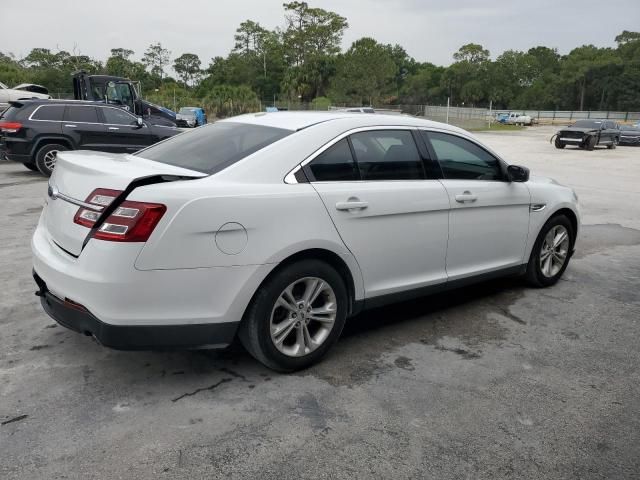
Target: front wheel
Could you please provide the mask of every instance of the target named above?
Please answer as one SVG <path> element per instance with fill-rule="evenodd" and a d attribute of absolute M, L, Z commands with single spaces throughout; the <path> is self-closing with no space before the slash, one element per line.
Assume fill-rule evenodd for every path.
<path fill-rule="evenodd" d="M 555 284 L 566 270 L 575 241 L 575 234 L 572 223 L 565 215 L 556 215 L 546 222 L 541 230 L 535 243 L 527 266 L 526 277 L 529 284 L 536 287 L 547 287 Z"/>
<path fill-rule="evenodd" d="M 597 138 L 594 136 L 590 136 L 587 140 L 585 144 L 588 151 L 593 151 L 597 143 Z"/>
<path fill-rule="evenodd" d="M 318 260 L 310 259 L 285 266 L 279 270 L 264 283 L 256 293 L 243 319 L 238 332 L 241 343 L 253 357 L 271 369 L 284 372 L 289 372 L 307 368 L 320 360 L 337 340 L 344 326 L 348 308 L 348 295 L 343 279 L 335 269 L 326 263 Z"/>
<path fill-rule="evenodd" d="M 564 143 L 560 141 L 559 137 L 556 137 L 554 143 L 555 147 L 558 149 L 564 149 L 566 145 Z"/>

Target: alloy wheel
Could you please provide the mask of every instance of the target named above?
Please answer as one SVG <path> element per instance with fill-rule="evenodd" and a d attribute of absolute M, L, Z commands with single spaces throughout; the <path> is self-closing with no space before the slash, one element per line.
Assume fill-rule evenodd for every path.
<path fill-rule="evenodd" d="M 543 275 L 548 278 L 553 277 L 559 273 L 566 262 L 569 250 L 570 238 L 569 233 L 566 227 L 562 225 L 556 225 L 547 233 L 542 244 L 540 254 L 540 269 Z"/>
<path fill-rule="evenodd" d="M 50 150 L 45 154 L 43 158 L 45 167 L 49 170 L 52 171 L 55 166 L 56 161 L 56 157 L 58 152 L 57 150 Z"/>
<path fill-rule="evenodd" d="M 311 353 L 323 344 L 329 336 L 334 326 L 337 313 L 337 304 L 335 292 L 327 282 L 318 277 L 304 277 L 290 284 L 279 296 L 272 310 L 270 321 L 270 328 L 271 340 L 278 351 L 290 357 L 300 357 Z"/>

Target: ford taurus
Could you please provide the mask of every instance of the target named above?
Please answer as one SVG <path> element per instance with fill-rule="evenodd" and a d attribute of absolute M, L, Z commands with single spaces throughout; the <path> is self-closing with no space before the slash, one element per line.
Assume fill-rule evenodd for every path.
<path fill-rule="evenodd" d="M 44 310 L 64 327 L 93 336 L 100 344 L 119 349 L 200 348 L 225 347 L 237 337 L 254 357 L 273 369 L 292 372 L 317 362 L 337 340 L 348 317 L 369 308 L 501 276 L 523 276 L 532 285 L 543 288 L 555 284 L 567 267 L 579 230 L 579 211 L 574 191 L 547 178 L 530 177 L 527 168 L 509 164 L 467 132 L 451 126 L 411 117 L 341 112 L 282 112 L 251 114 L 220 121 L 171 138 L 133 154 L 61 151 L 48 187 L 47 201 L 32 240 L 34 276 Z"/>

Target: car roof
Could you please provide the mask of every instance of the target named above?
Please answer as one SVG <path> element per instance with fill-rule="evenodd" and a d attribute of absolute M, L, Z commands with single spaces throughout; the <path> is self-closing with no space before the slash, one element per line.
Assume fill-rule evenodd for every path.
<path fill-rule="evenodd" d="M 441 129 L 462 132 L 463 130 L 453 126 L 408 115 L 392 115 L 360 113 L 337 111 L 308 112 L 302 111 L 284 111 L 282 112 L 264 112 L 242 115 L 221 120 L 223 122 L 232 122 L 266 126 L 294 131 L 305 129 L 321 123 L 338 120 L 342 120 L 347 123 L 349 128 L 354 128 L 372 126 L 411 126 Z"/>
<path fill-rule="evenodd" d="M 105 106 L 118 107 L 115 105 L 108 105 L 104 102 L 98 101 L 83 100 L 47 99 L 25 99 L 12 102 L 15 103 L 19 103 L 25 105 L 39 104 L 52 105 L 58 105 L 62 104 L 67 105 L 86 105 Z"/>

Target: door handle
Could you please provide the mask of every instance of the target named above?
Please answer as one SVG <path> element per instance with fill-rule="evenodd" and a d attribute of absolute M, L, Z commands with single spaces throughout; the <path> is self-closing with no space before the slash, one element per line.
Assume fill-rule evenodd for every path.
<path fill-rule="evenodd" d="M 362 210 L 368 208 L 368 202 L 362 201 L 355 199 L 350 199 L 345 202 L 337 202 L 335 206 L 337 210 L 343 211 L 358 210 Z"/>
<path fill-rule="evenodd" d="M 466 191 L 462 193 L 464 194 L 459 194 L 455 196 L 456 201 L 460 203 L 473 202 L 477 201 L 477 196 L 473 194 L 469 191 Z"/>
<path fill-rule="evenodd" d="M 119 128 L 117 127 L 108 127 L 109 130 L 119 130 Z"/>
<path fill-rule="evenodd" d="M 77 128 L 77 125 L 71 124 L 65 124 L 64 126 L 66 127 Z"/>

